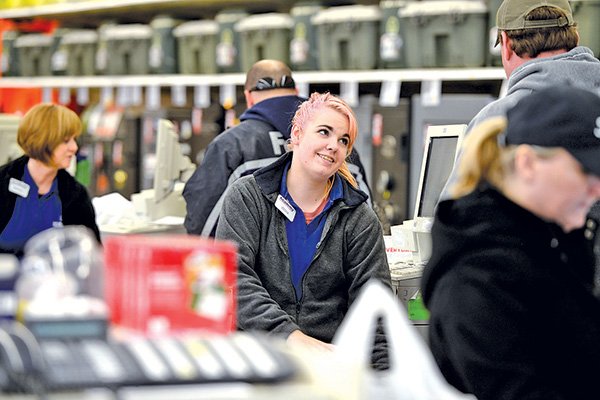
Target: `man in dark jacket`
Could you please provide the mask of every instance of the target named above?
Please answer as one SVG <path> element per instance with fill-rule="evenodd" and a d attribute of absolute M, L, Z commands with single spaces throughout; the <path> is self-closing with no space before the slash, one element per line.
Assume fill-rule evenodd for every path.
<path fill-rule="evenodd" d="M 241 124 L 228 129 L 214 139 L 207 148 L 203 161 L 186 184 L 183 193 L 186 204 L 187 212 L 184 225 L 188 233 L 206 236 L 214 236 L 225 190 L 238 178 L 252 173 L 258 169 L 272 163 L 286 152 L 286 142 L 290 135 L 291 121 L 299 104 L 306 99 L 299 97 L 289 66 L 277 60 L 261 60 L 254 64 L 247 74 L 244 89 L 245 97 L 248 109 L 240 116 Z M 370 196 L 370 191 L 366 179 L 366 174 L 357 153 L 353 151 L 349 158 L 349 167 L 358 182 L 360 189 Z"/>

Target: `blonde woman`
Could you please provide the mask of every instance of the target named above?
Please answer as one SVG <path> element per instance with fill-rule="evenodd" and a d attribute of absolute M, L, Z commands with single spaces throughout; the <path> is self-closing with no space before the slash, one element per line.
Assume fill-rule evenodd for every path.
<path fill-rule="evenodd" d="M 345 162 L 356 139 L 357 125 L 354 113 L 344 101 L 333 95 L 315 93 L 297 110 L 292 123 L 290 151 L 273 164 L 237 181 L 228 191 L 219 220 L 216 238 L 233 240 L 239 245 L 238 300 L 238 327 L 243 330 L 259 330 L 285 338 L 291 343 L 299 342 L 329 351 L 334 334 L 363 285 L 371 278 L 379 279 L 391 287 L 381 225 L 372 209 L 366 203 L 367 195 L 359 190 Z M 374 356 L 374 365 L 379 368 L 387 364 L 385 348 L 381 341 Z"/>
<path fill-rule="evenodd" d="M 432 229 L 433 251 L 422 280 L 425 303 L 431 313 L 429 333 L 431 349 L 446 379 L 461 391 L 474 394 L 478 400 L 557 399 L 589 399 L 598 397 L 597 372 L 600 368 L 600 300 L 593 295 L 594 259 L 591 250 L 597 223 L 585 220 L 589 209 L 600 197 L 600 97 L 591 92 L 567 86 L 557 86 L 538 91 L 523 98 L 503 117 L 487 120 L 476 127 L 467 138 L 452 199 L 439 203 Z"/>
<path fill-rule="evenodd" d="M 49 228 L 67 225 L 83 225 L 92 230 L 99 242 L 99 231 L 95 222 L 95 215 L 87 190 L 65 171 L 78 149 L 76 138 L 80 135 L 82 128 L 80 119 L 74 112 L 63 106 L 49 103 L 43 103 L 32 107 L 24 116 L 19 126 L 17 140 L 25 155 L 5 165 L 0 168 L 0 252 L 21 255 L 26 241 L 36 234 Z"/>

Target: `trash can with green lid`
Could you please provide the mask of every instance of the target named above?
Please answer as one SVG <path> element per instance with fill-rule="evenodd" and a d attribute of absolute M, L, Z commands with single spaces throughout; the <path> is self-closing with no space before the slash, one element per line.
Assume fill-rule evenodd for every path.
<path fill-rule="evenodd" d="M 577 23 L 578 30 L 580 37 L 580 45 L 588 47 L 593 51 L 596 57 L 600 57 L 600 0 L 570 0 L 574 19 Z"/>
<path fill-rule="evenodd" d="M 449 0 L 426 0 L 418 2 L 412 2 L 400 9 L 399 13 L 405 45 L 406 66 L 410 68 L 431 67 L 477 67 L 485 65 L 487 44 L 487 15 L 488 9 L 484 1 L 474 0 L 453 1 Z"/>
<path fill-rule="evenodd" d="M 171 17 L 164 15 L 158 15 L 151 20 L 149 24 L 152 30 L 152 38 L 149 50 L 148 60 L 151 73 L 158 74 L 172 74 L 177 72 L 177 45 L 175 36 L 173 34 L 174 28 L 181 22 Z"/>
<path fill-rule="evenodd" d="M 241 52 L 241 66 L 244 71 L 248 71 L 255 62 L 264 59 L 275 59 L 283 62 L 289 64 L 289 50 L 291 31 L 293 24 L 293 19 L 289 14 L 281 13 L 267 13 L 261 14 L 251 15 L 241 20 L 235 25 L 235 30 L 240 34 Z"/>
<path fill-rule="evenodd" d="M 380 2 L 381 16 L 379 32 L 379 64 L 380 68 L 399 68 L 404 67 L 404 41 L 401 34 L 400 20 L 397 12 L 409 2 L 406 0 L 384 0 Z"/>
<path fill-rule="evenodd" d="M 13 76 L 19 76 L 19 59 L 17 49 L 15 46 L 15 42 L 20 33 L 15 30 L 6 30 L 2 32 L 2 51 L 0 63 L 1 65 L 1 75 L 6 77 Z"/>
<path fill-rule="evenodd" d="M 66 63 L 65 74 L 71 76 L 86 76 L 95 75 L 95 57 L 98 39 L 98 34 L 95 30 L 79 29 L 67 31 L 63 36 L 58 49 L 54 54 L 55 61 L 59 57 L 64 57 Z"/>
<path fill-rule="evenodd" d="M 31 33 L 29 34 L 23 34 L 17 37 L 14 44 L 19 58 L 19 72 L 20 76 L 28 77 L 43 76 L 48 76 L 52 75 L 52 58 L 54 47 L 54 36 L 47 34 Z"/>
<path fill-rule="evenodd" d="M 290 59 L 291 67 L 295 70 L 316 70 L 318 67 L 318 53 L 317 34 L 312 24 L 311 19 L 313 16 L 324 8 L 320 2 L 310 1 L 296 3 L 290 10 L 290 15 L 293 20 L 292 36 L 290 44 Z"/>
<path fill-rule="evenodd" d="M 316 26 L 318 34 L 319 60 L 320 70 L 371 69 L 376 67 L 377 63 L 379 22 L 381 17 L 381 12 L 378 6 L 360 5 L 330 7 L 319 12 L 312 18 L 312 23 Z"/>
<path fill-rule="evenodd" d="M 106 73 L 110 75 L 118 75 L 137 74 L 144 75 L 150 73 L 149 57 L 149 53 L 152 37 L 152 29 L 149 25 L 143 24 L 126 24 L 120 25 L 108 26 L 104 32 L 107 45 L 107 52 L 109 56 Z"/>
<path fill-rule="evenodd" d="M 179 72 L 183 74 L 212 74 L 217 73 L 216 56 L 216 44 L 218 31 L 219 27 L 217 22 L 212 20 L 198 20 L 185 22 L 176 27 L 173 32 L 176 38 L 178 47 L 178 56 Z"/>
<path fill-rule="evenodd" d="M 240 9 L 229 9 L 216 14 L 215 20 L 219 25 L 219 29 L 217 37 L 216 54 L 216 63 L 219 72 L 230 73 L 241 72 L 240 37 L 238 32 L 234 28 L 237 23 L 250 14 Z"/>

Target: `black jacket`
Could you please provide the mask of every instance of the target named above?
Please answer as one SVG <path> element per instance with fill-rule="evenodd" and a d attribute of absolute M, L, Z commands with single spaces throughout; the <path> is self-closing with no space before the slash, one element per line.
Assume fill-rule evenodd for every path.
<path fill-rule="evenodd" d="M 305 99 L 295 96 L 282 96 L 261 101 L 242 114 L 240 124 L 223 132 L 212 141 L 206 150 L 203 161 L 186 184 L 183 193 L 186 204 L 186 215 L 184 224 L 188 233 L 209 236 L 214 236 L 218 219 L 226 189 L 236 180 L 274 162 L 286 152 L 286 140 L 290 138 L 291 121 L 298 107 Z M 354 149 L 348 160 L 350 169 L 359 184 L 360 189 L 370 196 L 370 190 L 367 183 L 366 174 L 357 153 Z"/>
<path fill-rule="evenodd" d="M 591 250 L 592 237 L 584 239 L 583 229 L 566 234 L 556 225 L 547 223 L 509 200 L 493 188 L 483 187 L 464 197 L 439 203 L 432 230 L 433 252 L 422 279 L 424 301 L 431 313 L 429 330 L 431 350 L 446 379 L 461 391 L 474 394 L 478 400 L 520 400 L 589 399 L 598 397 L 597 376 L 600 366 L 600 302 L 593 294 L 594 259 Z"/>
<path fill-rule="evenodd" d="M 57 176 L 58 191 L 62 206 L 62 221 L 64 225 L 82 225 L 87 227 L 92 230 L 100 244 L 100 233 L 95 221 L 95 213 L 89 196 L 85 187 L 75 180 L 69 173 L 64 170 L 59 170 Z M 21 180 L 27 163 L 30 158 L 23 156 L 1 167 L 0 168 L 0 232 L 4 230 L 12 215 L 16 202 L 17 195 L 8 190 L 10 178 L 13 178 Z M 0 253 L 7 251 L 0 247 Z"/>

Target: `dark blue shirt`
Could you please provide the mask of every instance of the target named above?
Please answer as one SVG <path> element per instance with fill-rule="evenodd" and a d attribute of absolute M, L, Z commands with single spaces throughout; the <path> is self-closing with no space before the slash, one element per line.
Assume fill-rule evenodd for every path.
<path fill-rule="evenodd" d="M 4 249 L 12 249 L 17 253 L 22 251 L 26 242 L 33 236 L 40 232 L 52 227 L 62 226 L 62 205 L 58 193 L 57 179 L 54 180 L 48 193 L 42 195 L 38 195 L 38 188 L 30 174 L 28 168 L 25 166 L 22 182 L 29 185 L 29 191 L 27 197 L 17 196 L 15 207 L 11 217 L 5 228 L 0 234 L 0 246 Z"/>
<path fill-rule="evenodd" d="M 282 177 L 280 192 L 281 196 L 286 199 L 295 210 L 296 213 L 293 221 L 286 219 L 286 229 L 290 259 L 292 283 L 294 287 L 297 301 L 302 298 L 302 279 L 312 261 L 322 234 L 326 219 L 327 211 L 337 199 L 342 198 L 343 194 L 343 189 L 340 177 L 336 173 L 334 184 L 331 190 L 326 204 L 321 213 L 314 218 L 308 225 L 306 221 L 304 214 L 298 205 L 294 201 L 287 189 L 287 171 Z M 289 171 L 289 162 L 285 170 Z"/>

